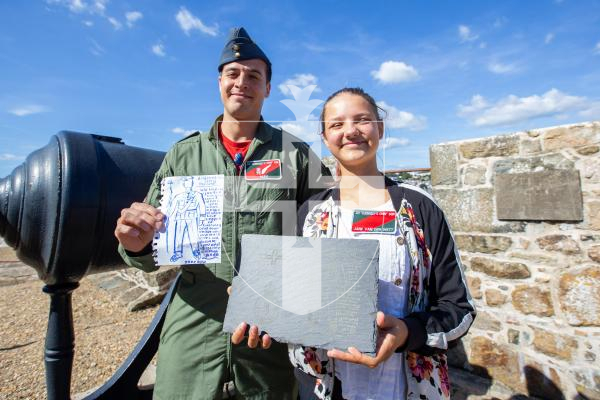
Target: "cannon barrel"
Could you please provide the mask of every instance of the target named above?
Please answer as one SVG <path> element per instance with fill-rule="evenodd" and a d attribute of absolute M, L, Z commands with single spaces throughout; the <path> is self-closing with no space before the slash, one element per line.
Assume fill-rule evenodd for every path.
<path fill-rule="evenodd" d="M 127 146 L 119 138 L 63 131 L 52 137 L 46 146 L 31 153 L 23 164 L 14 169 L 11 175 L 0 180 L 0 234 L 8 245 L 14 248 L 20 260 L 34 268 L 42 280 L 48 285 L 76 283 L 85 275 L 113 269 L 123 264 L 116 250 L 118 244 L 113 233 L 120 210 L 133 202 L 142 200 L 164 156 L 163 152 Z"/>
<path fill-rule="evenodd" d="M 63 131 L 52 137 L 47 145 L 33 152 L 7 177 L 0 179 L 0 235 L 15 251 L 20 260 L 34 268 L 46 284 L 42 291 L 50 295 L 50 308 L 45 345 L 45 356 L 47 395 L 49 400 L 70 398 L 70 386 L 74 349 L 74 336 L 71 303 L 71 294 L 78 286 L 79 280 L 88 274 L 106 271 L 123 265 L 117 251 L 117 241 L 113 234 L 121 209 L 142 199 L 164 157 L 164 153 L 125 145 L 120 138 Z M 135 383 L 141 372 L 139 366 L 134 370 L 122 370 L 119 379 L 111 380 L 110 384 L 89 397 L 96 399 L 114 397 L 111 391 L 119 390 L 123 393 L 137 393 Z M 127 365 L 147 364 L 157 345 L 157 332 L 162 324 L 163 310 L 153 323 L 145 340 L 139 344 Z"/>

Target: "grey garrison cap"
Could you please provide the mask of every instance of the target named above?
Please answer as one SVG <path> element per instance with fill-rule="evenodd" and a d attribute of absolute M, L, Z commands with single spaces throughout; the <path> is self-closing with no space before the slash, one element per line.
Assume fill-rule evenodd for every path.
<path fill-rule="evenodd" d="M 223 49 L 218 68 L 219 72 L 221 72 L 225 64 L 237 61 L 253 59 L 262 59 L 267 65 L 267 80 L 270 81 L 271 75 L 271 63 L 266 55 L 257 44 L 252 41 L 246 30 L 242 27 L 232 28 L 227 42 Z"/>

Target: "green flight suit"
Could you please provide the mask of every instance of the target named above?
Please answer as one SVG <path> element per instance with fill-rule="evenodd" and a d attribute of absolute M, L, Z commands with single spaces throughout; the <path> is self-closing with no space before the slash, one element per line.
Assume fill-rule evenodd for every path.
<path fill-rule="evenodd" d="M 233 264 L 239 260 L 241 235 L 248 233 L 282 235 L 282 213 L 267 209 L 286 200 L 296 201 L 296 208 L 319 189 L 309 183 L 309 146 L 280 129 L 276 129 L 261 120 L 245 160 L 281 160 L 282 179 L 270 181 L 247 181 L 236 176 L 238 172 L 232 160 L 218 140 L 219 117 L 208 133 L 196 133 L 176 143 L 167 154 L 151 185 L 146 202 L 156 207 L 160 205 L 161 180 L 168 176 L 211 175 L 225 174 L 224 210 L 222 228 L 222 255 L 220 264 L 182 265 L 182 276 L 175 296 L 168 309 L 160 340 L 157 373 L 154 395 L 156 399 L 220 399 L 224 382 L 233 378 L 239 398 L 256 399 L 291 399 L 295 384 L 292 367 L 287 354 L 287 345 L 274 342 L 268 350 L 248 348 L 245 341 L 238 346 L 231 344 L 230 335 L 221 331 L 228 299 L 226 290 L 235 274 Z M 119 252 L 128 265 L 150 272 L 157 269 L 151 254 L 134 257 L 119 245 Z M 315 167 L 317 174 L 329 175 L 328 170 L 320 163 Z M 283 234 L 296 234 L 294 229 Z"/>

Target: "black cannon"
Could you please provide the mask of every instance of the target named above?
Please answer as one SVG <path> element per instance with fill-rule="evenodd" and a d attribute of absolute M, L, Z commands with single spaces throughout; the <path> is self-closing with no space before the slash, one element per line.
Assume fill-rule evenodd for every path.
<path fill-rule="evenodd" d="M 122 208 L 143 198 L 155 172 L 164 158 L 164 153 L 125 145 L 119 138 L 63 131 L 52 137 L 46 146 L 30 154 L 23 164 L 14 169 L 11 175 L 0 180 L 0 235 L 8 245 L 15 249 L 18 257 L 37 271 L 38 275 L 46 284 L 43 290 L 51 296 L 49 317 L 45 348 L 46 379 L 48 399 L 69 399 L 74 346 L 74 337 L 71 304 L 71 294 L 85 275 L 122 267 L 122 262 L 117 252 L 117 242 L 113 234 L 116 221 Z M 112 398 L 141 398 L 147 396 L 137 390 L 137 381 L 158 348 L 158 335 L 170 292 L 147 332 L 124 364 L 106 384 L 90 395 L 87 399 Z"/>

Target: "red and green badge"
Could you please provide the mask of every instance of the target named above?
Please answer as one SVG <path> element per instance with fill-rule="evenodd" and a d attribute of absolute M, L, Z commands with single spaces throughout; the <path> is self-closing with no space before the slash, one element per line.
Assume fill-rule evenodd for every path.
<path fill-rule="evenodd" d="M 363 210 L 354 210 L 353 215 L 352 228 L 352 232 L 359 233 L 395 234 L 396 230 L 396 215 L 395 211 L 385 211 Z"/>
<path fill-rule="evenodd" d="M 281 179 L 282 175 L 281 168 L 281 161 L 278 159 L 271 160 L 263 160 L 247 161 L 245 168 L 245 180 L 277 180 Z"/>

